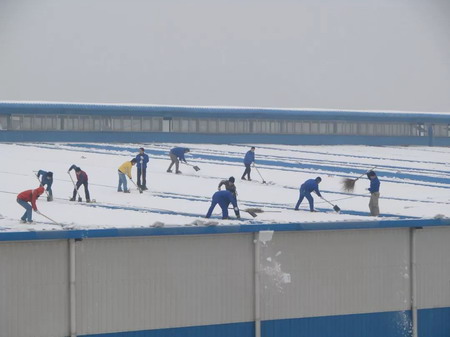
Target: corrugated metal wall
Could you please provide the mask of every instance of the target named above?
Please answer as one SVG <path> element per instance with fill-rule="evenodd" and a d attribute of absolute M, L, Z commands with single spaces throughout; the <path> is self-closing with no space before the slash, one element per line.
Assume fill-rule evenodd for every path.
<path fill-rule="evenodd" d="M 68 285 L 68 248 L 67 241 L 35 241 L 33 242 L 22 242 L 0 243 L 0 337 L 57 337 L 66 336 L 68 331 L 69 312 Z"/>
<path fill-rule="evenodd" d="M 105 332 L 141 330 L 253 321 L 253 265 L 252 234 L 242 235 L 132 238 L 124 239 L 103 239 L 87 240 L 77 243 L 77 303 L 78 331 L 79 335 Z"/>
<path fill-rule="evenodd" d="M 111 333 L 148 331 L 144 336 L 156 336 L 156 329 L 185 328 L 174 332 L 170 336 L 251 336 L 255 332 L 251 325 L 255 316 L 255 245 L 253 233 L 235 234 L 90 238 L 75 242 L 76 280 L 76 321 L 77 335 L 82 336 Z M 384 229 L 274 232 L 270 241 L 260 243 L 260 273 L 262 336 L 359 336 L 411 336 L 411 251 L 411 228 L 388 228 Z M 0 242 L 0 337 L 60 337 L 70 335 L 69 256 L 68 240 Z M 416 229 L 417 289 L 419 309 L 441 309 L 439 318 L 425 310 L 419 325 L 420 336 L 450 336 L 443 318 L 450 306 L 450 227 Z M 203 333 L 195 327 L 218 326 L 215 332 Z M 371 326 L 376 326 L 378 331 L 364 333 Z M 236 328 L 224 331 L 222 325 L 232 326 Z"/>
<path fill-rule="evenodd" d="M 317 232 L 275 232 L 272 239 L 261 249 L 263 270 L 262 277 L 264 288 L 262 300 L 263 305 L 262 320 L 309 317 L 375 312 L 408 310 L 410 306 L 409 300 L 410 296 L 409 279 L 405 277 L 409 262 L 409 242 L 408 229 L 394 229 L 390 230 L 364 230 Z M 274 266 L 274 261 L 280 264 L 281 273 L 290 273 L 291 283 L 284 283 L 263 269 Z"/>

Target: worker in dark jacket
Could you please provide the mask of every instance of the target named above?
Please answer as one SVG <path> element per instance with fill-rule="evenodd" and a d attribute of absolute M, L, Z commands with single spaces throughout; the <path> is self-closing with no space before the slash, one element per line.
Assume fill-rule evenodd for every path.
<path fill-rule="evenodd" d="M 47 200 L 48 201 L 53 201 L 52 187 L 53 179 L 53 173 L 49 171 L 49 172 L 43 170 L 39 170 L 37 174 L 38 180 L 40 177 L 41 185 L 43 188 L 46 184 L 46 189 L 48 193 Z"/>
<path fill-rule="evenodd" d="M 73 165 L 69 168 L 68 172 L 70 176 L 70 170 L 74 169 L 76 174 L 77 181 L 74 187 L 73 193 L 73 197 L 69 200 L 71 201 L 75 201 L 77 192 L 81 185 L 85 186 L 84 187 L 85 192 L 86 202 L 90 202 L 90 196 L 88 186 L 88 177 L 86 173 L 87 172 L 82 171 L 81 168 L 76 166 L 77 165 Z"/>
<path fill-rule="evenodd" d="M 251 164 L 255 162 L 255 147 L 251 147 L 251 148 L 246 154 L 243 161 L 245 166 L 245 170 L 241 178 L 242 180 L 246 180 L 245 176 L 247 175 L 247 180 L 251 181 L 250 175 L 251 169 Z"/>
<path fill-rule="evenodd" d="M 367 176 L 370 181 L 370 186 L 368 189 L 371 194 L 370 200 L 369 203 L 370 214 L 373 216 L 379 216 L 380 212 L 379 207 L 379 201 L 380 191 L 379 193 L 380 186 L 380 182 L 375 172 L 370 170 L 367 174 Z"/>
<path fill-rule="evenodd" d="M 144 152 L 144 148 L 141 147 L 139 150 L 139 154 L 136 156 L 137 176 L 137 186 L 141 188 L 143 190 L 148 190 L 147 186 L 146 185 L 146 172 L 147 164 L 149 161 L 149 156 Z M 142 178 L 142 182 L 141 184 L 141 180 Z"/>
<path fill-rule="evenodd" d="M 238 219 L 240 218 L 240 214 L 236 198 L 230 191 L 225 190 L 223 191 L 218 191 L 213 194 L 212 199 L 211 205 L 206 215 L 206 218 L 210 218 L 214 209 L 218 203 L 222 210 L 222 219 L 229 219 L 228 212 L 228 207 L 230 203 L 233 205 L 235 214 Z"/>
<path fill-rule="evenodd" d="M 298 210 L 301 203 L 306 196 L 307 201 L 308 200 L 311 212 L 317 212 L 314 208 L 314 200 L 311 194 L 313 192 L 314 192 L 320 197 L 322 197 L 319 190 L 319 182 L 320 184 L 322 178 L 318 177 L 314 179 L 310 179 L 304 182 L 300 187 L 300 194 L 299 198 L 295 207 L 295 210 Z"/>
<path fill-rule="evenodd" d="M 25 208 L 25 212 L 21 218 L 21 223 L 27 223 L 25 222 L 31 223 L 33 222 L 32 217 L 32 210 L 38 212 L 36 202 L 40 195 L 44 194 L 44 187 L 40 185 L 37 189 L 24 191 L 17 195 L 17 201 L 21 206 Z"/>
<path fill-rule="evenodd" d="M 235 196 L 237 195 L 236 190 L 235 182 L 235 178 L 233 177 L 231 177 L 227 180 L 223 180 L 219 183 L 218 188 L 219 192 L 221 190 L 221 186 L 225 185 L 225 190 L 229 191 Z"/>
<path fill-rule="evenodd" d="M 180 174 L 182 173 L 179 169 L 179 162 L 180 160 L 186 163 L 187 163 L 186 159 L 185 158 L 185 153 L 187 153 L 190 151 L 189 148 L 177 147 L 170 149 L 169 155 L 171 160 L 171 164 L 167 170 L 167 172 L 171 173 L 172 172 L 171 168 L 175 163 L 176 169 L 176 174 Z"/>

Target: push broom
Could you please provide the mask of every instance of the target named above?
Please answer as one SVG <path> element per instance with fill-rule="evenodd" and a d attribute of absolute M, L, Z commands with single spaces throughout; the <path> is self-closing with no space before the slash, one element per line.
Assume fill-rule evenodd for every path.
<path fill-rule="evenodd" d="M 370 171 L 375 169 L 377 167 L 373 167 L 368 171 L 362 174 L 358 177 L 355 179 L 348 178 L 344 178 L 342 181 L 343 186 L 342 186 L 344 191 L 351 192 L 355 191 L 354 190 L 355 184 L 357 180 L 358 180 Z"/>

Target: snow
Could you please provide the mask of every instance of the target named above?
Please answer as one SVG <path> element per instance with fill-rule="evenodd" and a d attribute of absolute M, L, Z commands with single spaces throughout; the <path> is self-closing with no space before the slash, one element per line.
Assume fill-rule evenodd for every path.
<path fill-rule="evenodd" d="M 113 144 L 63 143 L 30 143 L 4 144 L 0 146 L 2 162 L 0 170 L 0 231 L 17 231 L 40 230 L 150 227 L 272 224 L 281 223 L 347 222 L 372 221 L 387 219 L 450 217 L 450 147 L 421 147 L 317 146 L 301 146 L 242 144 L 228 145 L 194 144 Z M 40 169 L 54 172 L 54 202 L 47 202 L 45 196 L 38 199 L 38 209 L 57 224 L 38 214 L 33 213 L 34 224 L 20 224 L 19 220 L 25 210 L 15 201 L 18 193 L 39 186 L 33 172 Z M 130 183 L 131 194 L 117 192 L 118 177 L 117 168 L 124 162 L 134 157 L 142 145 L 150 157 L 147 178 L 149 190 L 142 194 Z M 203 219 L 220 180 L 235 176 L 242 219 L 221 220 L 220 208 L 217 206 L 211 219 Z M 380 200 L 381 217 L 371 217 L 368 213 L 369 194 L 367 190 L 369 183 L 365 176 L 356 182 L 354 193 L 342 191 L 342 178 L 355 178 L 374 167 L 381 181 Z M 310 214 L 307 200 L 303 201 L 299 211 L 293 210 L 298 197 L 298 188 L 305 180 L 322 176 L 320 187 L 323 197 L 341 208 L 341 213 L 336 213 L 330 205 L 315 195 L 315 206 L 320 212 Z M 66 171 L 74 163 L 88 173 L 91 196 L 97 203 L 88 204 L 68 201 L 74 187 Z M 197 172 L 190 166 L 181 165 L 182 175 L 166 173 L 169 163 L 168 150 L 175 146 L 189 147 L 191 151 L 187 158 L 190 164 L 199 166 L 201 170 Z M 242 158 L 252 145 L 256 145 L 256 162 L 260 172 L 267 184 L 263 184 L 256 170 L 252 170 L 253 181 L 240 181 L 243 170 Z M 256 207 L 263 211 L 254 218 L 243 210 Z M 83 186 L 79 191 L 84 200 Z M 133 169 L 134 179 L 137 172 Z"/>

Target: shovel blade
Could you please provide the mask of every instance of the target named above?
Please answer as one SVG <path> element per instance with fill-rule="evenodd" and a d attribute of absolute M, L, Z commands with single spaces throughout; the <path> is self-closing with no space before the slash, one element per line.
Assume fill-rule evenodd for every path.
<path fill-rule="evenodd" d="M 199 171 L 201 169 L 197 166 L 193 166 L 193 167 L 195 171 Z"/>
<path fill-rule="evenodd" d="M 257 217 L 257 214 L 255 212 L 251 211 L 245 211 L 253 217 L 253 218 Z"/>
<path fill-rule="evenodd" d="M 341 210 L 336 204 L 333 208 L 338 214 Z"/>

